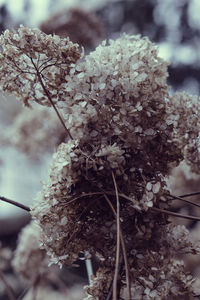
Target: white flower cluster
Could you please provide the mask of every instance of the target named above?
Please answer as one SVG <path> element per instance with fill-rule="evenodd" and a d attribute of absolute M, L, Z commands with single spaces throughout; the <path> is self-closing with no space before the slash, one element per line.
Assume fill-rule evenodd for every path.
<path fill-rule="evenodd" d="M 131 285 L 131 294 L 134 295 L 134 300 L 152 300 L 157 299 L 161 300 L 180 299 L 190 299 L 191 295 L 193 292 L 192 288 L 193 284 L 193 280 L 191 275 L 185 274 L 184 269 L 184 262 L 172 259 L 160 261 L 158 266 L 158 261 L 154 260 L 155 266 L 147 264 L 146 263 L 146 267 L 150 267 L 150 274 L 148 271 L 139 276 L 135 274 L 137 276 L 137 280 Z M 125 287 L 121 292 L 121 299 L 127 299 L 127 290 Z M 159 253 L 153 252 L 149 254 L 156 257 L 158 254 Z M 150 258 L 150 259 L 152 264 L 152 258 Z M 159 254 L 162 257 L 162 253 Z M 146 261 L 145 257 L 144 259 L 145 263 Z"/>
<path fill-rule="evenodd" d="M 40 249 L 40 242 L 41 228 L 37 225 L 35 221 L 33 221 L 25 227 L 22 231 L 19 238 L 18 246 L 16 250 L 14 258 L 12 262 L 14 269 L 27 280 L 34 282 L 37 276 L 43 274 L 47 271 L 48 263 L 48 259 L 46 255 L 46 251 Z"/>
<path fill-rule="evenodd" d="M 166 234 L 164 238 L 163 237 L 163 241 L 167 242 L 170 245 L 169 250 L 180 253 L 187 253 L 200 254 L 200 243 L 195 243 L 192 238 L 190 233 L 186 228 L 186 227 L 182 225 L 179 225 L 175 226 L 168 226 L 166 229 Z"/>
<path fill-rule="evenodd" d="M 68 38 L 62 39 L 58 36 L 47 35 L 43 33 L 38 29 L 30 29 L 21 25 L 17 32 L 6 30 L 0 37 L 1 50 L 0 57 L 0 84 L 2 90 L 13 94 L 23 101 L 25 105 L 29 105 L 29 102 L 34 101 L 48 105 L 50 105 L 48 98 L 49 92 L 52 98 L 62 97 L 59 91 L 65 75 L 69 73 L 70 64 L 75 62 L 80 58 L 80 54 L 78 50 L 78 45 L 72 43 Z M 44 92 L 42 85 L 44 84 L 47 92 Z"/>
<path fill-rule="evenodd" d="M 47 97 L 61 110 L 66 127 L 70 130 L 71 138 L 68 142 L 60 145 L 54 155 L 49 177 L 49 183 L 43 186 L 43 190 L 39 193 L 31 210 L 32 215 L 37 221 L 41 228 L 40 236 L 43 246 L 51 257 L 51 262 L 72 264 L 78 257 L 80 252 L 88 250 L 92 254 L 97 254 L 103 258 L 102 266 L 97 273 L 97 279 L 86 289 L 91 299 L 102 299 L 102 293 L 108 295 L 115 267 L 116 237 L 117 231 L 115 214 L 111 208 L 116 209 L 116 191 L 114 184 L 116 180 L 120 205 L 120 225 L 126 247 L 127 257 L 130 268 L 131 285 L 135 296 L 139 290 L 140 299 L 166 299 L 167 295 L 191 295 L 190 284 L 191 280 L 184 273 L 182 263 L 175 262 L 174 255 L 181 248 L 193 253 L 199 250 L 187 239 L 187 234 L 182 227 L 168 227 L 168 218 L 159 212 L 159 208 L 168 208 L 167 197 L 169 193 L 166 187 L 165 179 L 172 167 L 178 165 L 184 154 L 176 137 L 180 136 L 181 128 L 174 120 L 175 104 L 170 99 L 166 82 L 167 74 L 167 63 L 157 56 L 157 47 L 146 38 L 125 35 L 114 41 L 104 42 L 82 60 L 78 60 L 80 56 L 76 46 L 65 40 L 58 42 L 58 47 L 66 45 L 66 55 L 60 49 L 56 55 L 55 38 L 36 33 L 37 39 L 42 43 L 34 48 L 34 32 L 21 28 L 26 44 L 30 39 L 30 46 L 21 49 L 17 59 L 21 62 L 21 55 L 28 55 L 30 66 L 26 80 L 30 81 L 29 92 L 21 90 L 28 98 L 34 90 L 35 101 L 47 105 Z M 10 89 L 5 83 L 9 77 L 13 80 L 5 66 L 1 66 L 4 74 L 0 80 L 5 91 Z M 3 39 L 11 43 L 20 51 L 13 33 L 6 33 Z M 123 264 L 119 270 L 121 287 L 126 286 L 125 269 Z M 10 61 L 4 50 L 1 60 Z M 49 43 L 51 49 L 48 56 L 44 49 Z M 188 143 L 194 135 L 188 134 Z M 37 98 L 38 91 L 43 95 Z M 37 55 L 32 54 L 31 47 Z M 175 239 L 174 248 L 171 244 Z M 67 58 L 63 62 L 62 57 Z M 12 63 L 16 63 L 13 58 Z"/>
<path fill-rule="evenodd" d="M 66 137 L 66 133 L 63 128 L 58 119 L 54 111 L 41 106 L 37 107 L 31 108 L 33 109 L 26 108 L 19 114 L 16 117 L 11 125 L 3 133 L 3 140 L 5 144 L 10 144 L 26 154 L 32 158 L 39 158 L 46 153 L 53 152 L 54 148 L 60 144 Z"/>
<path fill-rule="evenodd" d="M 199 175 L 200 165 L 200 117 L 199 119 L 200 114 L 199 101 L 200 101 L 199 97 L 187 94 L 186 92 L 179 93 L 177 92 L 171 97 L 170 102 L 168 108 L 169 112 L 169 116 L 167 122 L 169 124 L 173 124 L 174 128 L 174 138 L 182 151 L 186 162 L 188 164 L 191 166 L 191 170 Z"/>
<path fill-rule="evenodd" d="M 1 271 L 5 271 L 6 269 L 10 268 L 10 262 L 12 258 L 12 256 L 13 254 L 11 249 L 7 247 L 2 247 L 1 242 L 0 244 L 0 269 Z"/>
<path fill-rule="evenodd" d="M 131 299 L 138 300 L 150 300 L 191 299 L 195 299 L 193 295 L 193 277 L 185 272 L 184 267 L 184 262 L 176 259 L 166 254 L 167 250 L 163 252 L 163 249 L 154 251 L 147 249 L 143 249 L 142 253 L 135 250 L 135 255 L 131 256 L 132 264 L 130 269 L 131 289 Z M 84 300 L 96 300 L 101 295 L 103 300 L 108 295 L 108 291 L 112 286 L 112 269 L 106 266 L 99 269 L 93 282 L 90 286 L 86 287 L 88 295 Z M 128 292 L 124 276 L 122 279 L 122 287 L 120 293 L 120 299 L 128 299 Z"/>

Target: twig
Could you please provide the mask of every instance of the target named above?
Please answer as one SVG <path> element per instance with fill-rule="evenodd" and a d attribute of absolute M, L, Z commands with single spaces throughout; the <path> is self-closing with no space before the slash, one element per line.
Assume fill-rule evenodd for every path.
<path fill-rule="evenodd" d="M 200 192 L 196 192 L 192 193 L 184 194 L 180 196 L 178 196 L 182 198 L 189 197 L 199 195 L 200 195 Z"/>
<path fill-rule="evenodd" d="M 118 276 L 119 266 L 120 248 L 120 212 L 119 197 L 118 190 L 114 174 L 112 171 L 112 176 L 115 189 L 116 196 L 117 210 L 116 216 L 117 230 L 117 238 L 116 251 L 116 255 L 115 270 L 113 284 L 113 300 L 117 300 L 117 286 Z"/>
<path fill-rule="evenodd" d="M 81 198 L 87 197 L 88 196 L 99 195 L 103 195 L 105 194 L 113 196 L 115 195 L 115 192 L 109 191 L 101 191 L 97 192 L 94 192 L 81 194 L 81 195 L 74 198 L 66 203 L 67 205 L 72 203 Z M 132 199 L 124 194 L 118 192 L 118 195 L 123 198 L 127 200 L 131 200 L 133 203 L 133 199 Z"/>
<path fill-rule="evenodd" d="M 198 204 L 189 200 L 184 199 L 184 197 L 180 196 L 175 196 L 170 194 L 169 197 L 173 198 L 175 200 L 176 199 L 187 203 L 195 206 L 200 208 L 200 204 Z"/>
<path fill-rule="evenodd" d="M 131 300 L 131 290 L 130 286 L 129 269 L 127 255 L 126 248 L 123 236 L 121 229 L 121 226 L 120 229 L 120 237 L 122 249 L 124 260 L 126 276 L 126 280 L 128 292 L 128 297 L 130 297 L 126 300 Z M 106 200 L 111 208 L 113 212 L 113 213 L 117 219 L 117 215 L 115 210 L 111 202 L 105 193 L 104 196 Z"/>
<path fill-rule="evenodd" d="M 47 97 L 55 111 L 59 119 L 65 130 L 71 139 L 73 140 L 73 138 L 71 134 L 65 124 L 62 117 L 61 116 L 53 101 L 52 100 L 51 96 L 49 92 L 46 88 L 41 77 L 41 75 L 39 71 L 32 58 L 30 58 L 33 65 L 36 71 L 38 78 L 39 81 Z"/>
<path fill-rule="evenodd" d="M 177 213 L 172 212 L 170 211 L 157 208 L 154 207 L 150 209 L 152 210 L 162 212 L 166 214 L 171 215 L 178 217 L 183 217 L 181 218 L 189 219 L 193 220 L 200 221 L 200 217 L 190 216 L 185 215 Z M 91 193 L 83 194 L 71 200 L 67 203 L 65 204 L 69 204 L 77 200 L 77 199 L 89 196 L 96 195 L 105 194 L 110 195 L 114 195 L 115 193 L 109 191 L 105 191 L 103 192 L 95 192 Z M 119 196 L 123 198 L 132 202 L 133 202 L 133 199 L 122 193 L 118 193 Z M 187 198 L 189 195 L 188 193 Z M 186 195 L 185 196 L 186 198 Z"/>
<path fill-rule="evenodd" d="M 29 207 L 15 201 L 9 199 L 2 196 L 0 196 L 0 200 L 8 203 L 20 208 L 29 212 L 30 212 L 30 208 Z"/>
<path fill-rule="evenodd" d="M 151 210 L 163 213 L 169 215 L 171 215 L 177 217 L 188 219 L 193 220 L 200 221 L 200 217 L 190 216 L 178 213 L 173 212 L 166 210 L 154 207 L 152 207 Z"/>
<path fill-rule="evenodd" d="M 16 297 L 15 297 L 11 287 L 10 286 L 7 282 L 4 275 L 0 269 L 0 278 L 4 284 L 9 298 L 11 300 L 16 300 Z"/>

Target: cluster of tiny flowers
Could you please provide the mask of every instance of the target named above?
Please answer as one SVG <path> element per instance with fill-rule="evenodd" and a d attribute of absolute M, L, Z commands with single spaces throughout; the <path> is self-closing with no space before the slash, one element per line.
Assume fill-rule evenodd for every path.
<path fill-rule="evenodd" d="M 52 99 L 56 98 L 61 98 L 60 88 L 63 82 L 63 78 L 69 73 L 71 63 L 75 63 L 80 57 L 80 54 L 78 50 L 78 45 L 72 43 L 68 38 L 62 39 L 58 36 L 47 35 L 43 33 L 38 29 L 30 29 L 21 25 L 17 32 L 6 30 L 0 37 L 1 50 L 0 57 L 0 84 L 2 90 L 13 94 L 24 102 L 25 105 L 29 105 L 29 102 L 34 101 L 44 104 L 49 105 L 48 97 L 51 96 Z M 43 85 L 45 86 L 47 92 L 44 92 Z"/>
<path fill-rule="evenodd" d="M 192 276 L 188 274 L 184 271 L 184 265 L 183 261 L 179 261 L 175 259 L 165 258 L 161 252 L 148 251 L 148 253 L 144 253 L 144 255 L 140 255 L 140 262 L 137 266 L 137 270 L 132 269 L 132 274 L 135 279 L 131 286 L 131 293 L 134 297 L 130 299 L 139 300 L 152 300 L 156 299 L 163 300 L 193 299 L 193 282 Z M 121 291 L 121 299 L 127 299 L 127 290 L 125 286 Z"/>
<path fill-rule="evenodd" d="M 54 148 L 60 144 L 66 138 L 66 134 L 54 111 L 41 106 L 39 107 L 34 106 L 32 109 L 26 108 L 15 118 L 11 126 L 8 127 L 3 134 L 3 142 L 11 145 L 15 147 L 27 155 L 32 158 L 39 158 L 46 153 L 53 152 Z"/>
<path fill-rule="evenodd" d="M 199 254 L 200 252 L 200 246 L 199 242 L 197 242 L 195 243 L 192 238 L 191 235 L 184 225 L 179 225 L 175 226 L 171 225 L 166 228 L 166 234 L 164 238 L 165 241 L 172 246 L 168 249 L 175 252 L 178 251 L 178 253 L 188 253 Z"/>
<path fill-rule="evenodd" d="M 8 270 L 6 269 L 10 268 L 10 262 L 12 258 L 13 254 L 11 249 L 7 247 L 2 247 L 0 243 L 0 270 L 3 271 Z"/>
<path fill-rule="evenodd" d="M 171 173 L 168 179 L 167 180 L 167 184 L 169 188 L 173 195 L 174 194 L 181 195 L 188 192 L 199 189 L 200 175 L 200 174 L 191 171 L 191 166 L 187 164 L 185 160 L 183 160 L 176 168 L 172 169 Z"/>
<path fill-rule="evenodd" d="M 192 276 L 184 272 L 184 265 L 183 261 L 179 261 L 174 259 L 165 259 L 161 253 L 152 252 L 144 253 L 145 256 L 139 253 L 140 259 L 140 263 L 136 262 L 137 266 L 137 270 L 133 268 L 130 273 L 136 279 L 132 280 L 131 289 L 132 299 L 137 300 L 155 300 L 153 299 L 163 300 L 194 299 L 190 297 L 192 293 L 193 281 Z M 91 286 L 87 288 L 88 296 L 83 299 L 86 300 L 106 299 L 106 294 L 107 286 L 112 283 L 111 272 L 112 270 L 105 267 L 98 272 L 97 271 L 97 275 Z M 120 299 L 128 299 L 128 292 L 125 283 L 121 290 L 120 295 Z M 153 256 L 157 257 L 157 255 L 161 255 L 162 260 L 152 258 Z M 155 264 L 149 264 L 147 259 L 150 259 L 151 263 Z M 146 268 L 148 268 L 149 268 L 148 272 Z M 100 294 L 102 298 L 99 298 Z M 144 269 L 144 264 L 146 267 Z"/>
<path fill-rule="evenodd" d="M 187 94 L 186 92 L 179 93 L 177 92 L 172 96 L 170 100 L 170 104 L 168 107 L 169 111 L 168 124 L 173 124 L 174 128 L 174 138 L 177 142 L 180 148 L 183 152 L 184 157 L 187 163 L 191 166 L 191 170 L 199 175 L 200 165 L 200 118 L 199 97 Z"/>
<path fill-rule="evenodd" d="M 18 244 L 12 264 L 16 272 L 20 274 L 23 278 L 29 281 L 34 282 L 37 276 L 43 274 L 47 271 L 48 263 L 48 259 L 45 250 L 40 249 L 40 242 L 41 228 L 37 225 L 35 221 L 33 221 L 25 227 L 20 234 Z"/>
<path fill-rule="evenodd" d="M 43 246 L 51 257 L 51 262 L 72 264 L 79 256 L 81 252 L 87 251 L 102 258 L 101 268 L 97 271 L 97 277 L 87 289 L 89 299 L 104 299 L 112 287 L 112 279 L 114 275 L 117 227 L 115 215 L 110 207 L 116 208 L 116 181 L 120 205 L 120 226 L 126 248 L 127 258 L 130 270 L 131 288 L 134 296 L 139 293 L 138 299 L 166 299 L 166 295 L 191 295 L 191 280 L 184 272 L 182 263 L 175 260 L 175 253 L 186 248 L 187 252 L 198 253 L 198 249 L 188 239 L 187 232 L 180 228 L 168 226 L 168 218 L 158 211 L 169 206 L 166 200 L 169 193 L 166 187 L 165 179 L 172 167 L 178 165 L 184 154 L 176 137 L 179 128 L 170 118 L 173 110 L 167 106 L 173 105 L 169 100 L 168 87 L 166 83 L 167 73 L 167 63 L 157 56 L 157 48 L 146 38 L 124 35 L 115 41 L 105 42 L 79 62 L 79 55 L 77 48 L 68 41 L 65 45 L 68 57 L 63 68 L 55 64 L 50 74 L 51 66 L 44 57 L 47 66 L 40 65 L 41 59 L 37 56 L 30 59 L 31 68 L 35 68 L 38 59 L 39 69 L 36 73 L 40 85 L 38 90 L 47 98 L 34 101 L 45 104 L 49 96 L 62 113 L 64 121 L 71 134 L 71 139 L 66 143 L 62 143 L 54 154 L 48 182 L 37 196 L 31 211 L 33 218 L 36 219 L 41 228 L 40 238 Z M 125 268 L 122 261 L 119 271 L 121 293 L 126 284 Z M 53 41 L 58 38 L 42 35 L 44 40 L 48 39 Z M 28 29 L 21 28 L 26 40 Z M 14 37 L 14 33 L 6 33 L 10 40 Z M 37 91 L 34 81 L 29 88 Z M 30 42 L 34 39 L 30 29 Z M 44 80 L 40 74 L 45 72 Z M 4 84 L 4 89 L 10 90 Z M 50 56 L 54 57 L 50 50 Z M 176 243 L 170 244 L 176 239 Z"/>
<path fill-rule="evenodd" d="M 184 261 L 177 260 L 177 253 L 182 254 L 189 253 L 200 254 L 200 244 L 195 245 L 190 238 L 189 233 L 184 226 L 180 226 L 167 225 L 157 217 L 157 224 L 160 220 L 160 228 L 154 226 L 152 235 L 145 235 L 145 231 L 138 235 L 138 244 L 129 248 L 127 252 L 128 260 L 130 267 L 129 273 L 131 284 L 131 291 L 132 299 L 141 300 L 147 300 L 160 299 L 164 300 L 169 299 L 189 299 L 195 295 L 193 288 L 194 280 L 192 276 L 185 271 Z M 99 299 L 98 296 L 102 296 L 107 294 L 112 285 L 113 266 L 106 263 L 106 265 L 99 269 L 94 280 L 91 285 L 84 287 L 88 294 L 85 300 L 94 300 Z M 126 284 L 125 271 L 122 266 L 121 275 L 122 286 L 120 294 L 121 299 L 128 299 L 128 293 Z M 152 221 L 150 221 L 150 228 L 152 225 Z M 144 231 L 144 227 L 139 229 Z"/>

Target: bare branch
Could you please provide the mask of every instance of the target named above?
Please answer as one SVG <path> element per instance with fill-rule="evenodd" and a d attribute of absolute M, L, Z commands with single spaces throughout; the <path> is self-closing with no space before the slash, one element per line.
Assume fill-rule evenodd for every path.
<path fill-rule="evenodd" d="M 117 230 L 117 239 L 116 252 L 116 256 L 115 271 L 113 283 L 113 300 L 117 300 L 117 285 L 118 277 L 119 267 L 120 249 L 120 210 L 119 197 L 118 190 L 114 174 L 112 171 L 112 177 L 114 184 L 116 196 L 117 210 L 116 216 Z"/>
<path fill-rule="evenodd" d="M 182 214 L 173 212 L 166 210 L 154 207 L 152 207 L 151 210 L 163 213 L 168 215 L 172 215 L 172 216 L 188 219 L 193 220 L 200 221 L 200 217 L 198 217 L 187 215 Z"/>
<path fill-rule="evenodd" d="M 168 195 L 175 200 L 176 200 L 176 199 L 187 203 L 195 206 L 200 208 L 200 204 L 198 204 L 189 200 L 184 199 L 182 196 L 180 196 Z"/>
<path fill-rule="evenodd" d="M 200 192 L 193 192 L 195 193 L 190 193 L 179 196 L 179 197 L 183 198 L 188 197 L 200 195 Z"/>
<path fill-rule="evenodd" d="M 120 225 L 120 237 L 122 249 L 124 260 L 126 274 L 126 278 L 128 293 L 128 297 L 130 297 L 126 300 L 131 300 L 131 294 L 129 273 L 129 269 L 127 255 L 126 248 L 122 232 L 121 227 Z M 117 219 L 117 215 L 115 210 L 110 200 L 109 199 L 105 193 L 104 196 L 109 205 L 112 210 L 114 215 L 115 215 L 116 219 Z M 108 295 L 109 296 L 110 292 Z M 113 288 L 113 285 L 112 286 Z"/>
<path fill-rule="evenodd" d="M 41 85 L 43 90 L 51 104 L 55 111 L 59 119 L 65 130 L 71 139 L 73 140 L 73 138 L 71 134 L 65 124 L 62 117 L 61 116 L 53 101 L 52 100 L 51 96 L 49 92 L 46 88 L 44 84 L 40 73 L 32 58 L 30 58 L 33 65 L 36 71 L 38 78 L 39 81 Z"/>
<path fill-rule="evenodd" d="M 0 200 L 8 203 L 20 208 L 29 212 L 30 212 L 30 208 L 29 207 L 15 201 L 9 199 L 2 196 L 0 196 Z"/>

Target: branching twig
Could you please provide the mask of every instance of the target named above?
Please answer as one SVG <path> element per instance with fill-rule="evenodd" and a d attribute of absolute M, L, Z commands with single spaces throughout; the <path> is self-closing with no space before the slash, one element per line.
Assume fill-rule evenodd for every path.
<path fill-rule="evenodd" d="M 115 189 L 116 196 L 117 210 L 116 214 L 117 232 L 117 238 L 116 251 L 116 255 L 115 270 L 113 284 L 113 300 L 117 300 L 117 287 L 118 275 L 119 267 L 120 249 L 120 210 L 119 197 L 118 190 L 114 174 L 112 171 L 112 177 Z"/>
<path fill-rule="evenodd" d="M 29 207 L 15 201 L 9 199 L 2 196 L 0 196 L 0 200 L 8 203 L 20 208 L 29 212 L 30 212 L 30 208 Z"/>
<path fill-rule="evenodd" d="M 130 286 L 129 269 L 127 255 L 126 248 L 122 232 L 121 227 L 120 225 L 120 237 L 122 249 L 124 260 L 126 276 L 126 280 L 128 292 L 128 297 L 130 297 L 126 300 L 131 300 L 131 290 Z M 111 202 L 105 193 L 104 196 L 107 202 L 112 210 L 115 217 L 117 220 L 117 215 L 115 210 Z"/>
<path fill-rule="evenodd" d="M 73 140 L 73 138 L 71 134 L 65 124 L 62 117 L 61 116 L 53 101 L 49 92 L 46 88 L 41 77 L 41 75 L 39 71 L 32 58 L 30 58 L 33 65 L 36 71 L 38 78 L 39 81 L 41 85 L 43 90 L 51 104 L 57 115 L 59 119 L 65 130 L 71 139 Z"/>
<path fill-rule="evenodd" d="M 183 217 L 181 218 L 189 219 L 193 220 L 200 221 L 200 217 L 190 216 L 185 215 L 177 213 L 172 212 L 170 211 L 157 208 L 154 207 L 150 209 L 152 210 L 162 212 L 166 214 L 171 215 L 178 217 Z M 75 201 L 80 198 L 82 198 L 88 196 L 104 194 L 110 195 L 114 195 L 116 193 L 109 191 L 105 191 L 103 192 L 95 192 L 91 193 L 83 194 L 73 199 L 66 203 L 66 205 L 67 205 Z M 119 196 L 123 198 L 132 202 L 133 202 L 133 199 L 122 193 L 118 193 Z M 189 195 L 190 194 L 186 195 L 189 196 Z"/>

